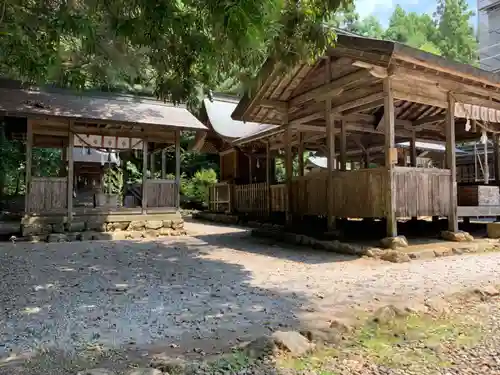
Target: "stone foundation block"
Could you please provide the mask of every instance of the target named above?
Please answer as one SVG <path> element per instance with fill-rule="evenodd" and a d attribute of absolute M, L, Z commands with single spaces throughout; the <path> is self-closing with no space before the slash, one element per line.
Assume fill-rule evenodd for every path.
<path fill-rule="evenodd" d="M 183 229 L 184 225 L 184 220 L 180 219 L 176 219 L 178 220 L 173 220 L 171 226 L 172 229 L 177 230 Z"/>
<path fill-rule="evenodd" d="M 55 233 L 64 233 L 65 231 L 65 227 L 64 223 L 59 223 L 55 224 L 52 224 L 52 232 Z"/>
<path fill-rule="evenodd" d="M 86 223 L 84 222 L 71 222 L 66 225 L 68 233 L 69 232 L 82 232 L 86 230 Z"/>
<path fill-rule="evenodd" d="M 52 233 L 47 236 L 47 242 L 52 242 L 50 243 L 57 242 L 67 242 L 68 240 L 67 236 L 65 234 L 59 233 Z"/>
<path fill-rule="evenodd" d="M 145 224 L 146 229 L 152 230 L 156 230 L 161 228 L 163 227 L 163 223 L 162 221 L 154 220 L 148 220 L 150 221 L 146 221 L 146 226 Z"/>
<path fill-rule="evenodd" d="M 22 236 L 39 235 L 48 234 L 52 232 L 52 225 L 48 224 L 31 224 L 29 225 L 23 225 L 22 228 Z"/>
<path fill-rule="evenodd" d="M 487 233 L 489 238 L 492 238 L 496 239 L 500 238 L 500 222 L 495 222 L 491 223 L 487 223 Z"/>
<path fill-rule="evenodd" d="M 474 240 L 474 237 L 467 232 L 461 231 L 456 232 L 448 231 L 441 231 L 441 236 L 444 240 L 456 242 L 470 242 Z"/>
<path fill-rule="evenodd" d="M 146 226 L 146 222 L 141 220 L 139 221 L 131 221 L 128 226 L 127 229 L 127 230 L 132 231 L 139 231 L 144 230 Z"/>
<path fill-rule="evenodd" d="M 408 242 L 405 236 L 398 236 L 394 237 L 389 237 L 383 238 L 380 242 L 381 246 L 384 248 L 388 249 L 392 249 L 403 248 L 408 247 Z"/>

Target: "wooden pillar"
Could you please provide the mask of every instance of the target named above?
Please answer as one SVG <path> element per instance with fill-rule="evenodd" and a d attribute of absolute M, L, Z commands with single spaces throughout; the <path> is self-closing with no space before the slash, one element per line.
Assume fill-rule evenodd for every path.
<path fill-rule="evenodd" d="M 72 126 L 71 120 L 68 124 L 68 141 L 67 154 L 68 164 L 67 187 L 67 222 L 71 224 L 73 213 L 73 200 L 74 178 L 74 169 L 73 154 L 74 140 L 74 136 L 71 130 Z"/>
<path fill-rule="evenodd" d="M 368 169 L 370 164 L 370 155 L 368 150 L 365 150 L 364 155 L 364 168 Z"/>
<path fill-rule="evenodd" d="M 292 130 L 288 123 L 288 114 L 284 114 L 284 126 L 286 126 L 285 131 L 284 137 L 285 141 L 285 166 L 286 184 L 288 199 L 287 198 L 286 217 L 286 222 L 289 226 L 292 222 L 292 210 L 293 206 L 292 187 L 293 168 L 292 157 L 292 146 L 291 142 L 292 134 Z"/>
<path fill-rule="evenodd" d="M 180 208 L 180 174 L 181 164 L 180 143 L 180 139 L 181 137 L 180 130 L 176 130 L 175 137 L 175 164 L 176 162 L 175 173 L 176 195 L 176 207 L 178 211 Z"/>
<path fill-rule="evenodd" d="M 162 149 L 161 154 L 161 177 L 162 179 L 166 179 L 166 149 Z"/>
<path fill-rule="evenodd" d="M 457 201 L 456 165 L 455 144 L 455 120 L 454 116 L 455 102 L 454 97 L 450 94 L 448 94 L 448 107 L 446 117 L 446 156 L 447 166 L 450 170 L 450 189 L 449 193 L 450 201 L 450 210 L 448 216 L 448 229 L 454 232 L 458 231 Z"/>
<path fill-rule="evenodd" d="M 300 176 L 304 176 L 304 137 L 302 132 L 301 132 L 297 135 L 299 135 L 299 139 L 298 156 L 298 175 Z"/>
<path fill-rule="evenodd" d="M 248 163 L 249 176 L 248 174 L 249 180 L 249 184 L 252 184 L 253 177 L 252 164 L 252 155 L 250 154 L 248 154 L 248 158 L 249 164 Z"/>
<path fill-rule="evenodd" d="M 154 173 L 155 175 L 155 157 L 154 150 L 153 151 L 150 155 L 150 178 L 153 179 L 155 178 Z"/>
<path fill-rule="evenodd" d="M 395 124 L 394 103 L 390 77 L 384 78 L 384 110 L 385 132 L 385 163 L 388 173 L 388 183 L 386 191 L 387 232 L 387 237 L 393 237 L 397 236 L 397 228 L 395 195 L 394 162 L 396 150 L 395 147 Z"/>
<path fill-rule="evenodd" d="M 122 174 L 122 191 L 123 205 L 125 208 L 125 201 L 126 195 L 128 188 L 128 175 L 127 164 L 130 157 L 129 151 L 123 151 L 120 156 L 121 160 Z"/>
<path fill-rule="evenodd" d="M 25 214 L 29 213 L 31 204 L 30 197 L 31 190 L 32 168 L 32 160 L 33 138 L 32 121 L 28 119 L 27 122 L 27 128 L 26 151 L 26 160 L 25 181 L 26 189 L 25 196 Z"/>
<path fill-rule="evenodd" d="M 347 170 L 347 159 L 346 150 L 347 140 L 346 125 L 345 120 L 341 120 L 340 125 L 341 126 L 340 133 L 340 169 L 344 171 Z"/>
<path fill-rule="evenodd" d="M 483 130 L 484 134 L 484 144 L 483 148 L 484 156 L 484 182 L 485 184 L 489 184 L 489 172 L 488 153 L 488 143 L 487 132 Z"/>
<path fill-rule="evenodd" d="M 336 125 L 331 113 L 331 99 L 327 99 L 325 103 L 325 112 L 327 136 L 327 219 L 328 231 L 336 229 L 336 222 L 333 211 L 334 207 L 334 197 L 333 174 L 335 167 L 335 134 L 334 129 Z"/>
<path fill-rule="evenodd" d="M 412 167 L 416 167 L 417 165 L 417 159 L 416 140 L 416 133 L 414 129 L 412 132 L 412 137 L 410 141 L 410 166 Z"/>
<path fill-rule="evenodd" d="M 147 175 L 148 153 L 148 143 L 146 139 L 143 139 L 143 163 L 142 174 L 143 174 L 142 181 L 142 200 L 141 204 L 142 210 L 142 214 L 146 214 L 147 212 Z"/>
<path fill-rule="evenodd" d="M 270 141 L 266 142 L 266 177 L 268 204 L 268 214 L 270 217 L 272 210 L 272 200 L 271 187 L 272 181 L 271 174 L 272 170 L 271 167 L 270 146 L 269 142 Z"/>
<path fill-rule="evenodd" d="M 493 134 L 494 155 L 494 171 L 495 183 L 496 185 L 500 185 L 500 152 L 499 135 L 495 134 Z"/>

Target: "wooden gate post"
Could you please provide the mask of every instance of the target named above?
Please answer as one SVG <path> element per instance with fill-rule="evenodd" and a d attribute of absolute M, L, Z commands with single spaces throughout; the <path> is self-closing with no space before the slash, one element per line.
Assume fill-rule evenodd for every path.
<path fill-rule="evenodd" d="M 147 212 L 147 175 L 148 153 L 148 143 L 146 139 L 143 139 L 143 163 L 142 174 L 143 172 L 142 181 L 142 198 L 141 202 L 142 214 L 146 214 Z"/>
<path fill-rule="evenodd" d="M 395 119 L 393 95 L 391 81 L 391 76 L 384 78 L 383 88 L 384 86 L 384 115 L 383 115 L 385 123 L 385 165 L 388 173 L 388 177 L 386 191 L 386 199 L 387 237 L 393 237 L 397 236 L 397 227 L 395 193 L 394 164 L 397 160 L 397 156 L 395 146 Z"/>
<path fill-rule="evenodd" d="M 73 152 L 74 140 L 74 136 L 72 132 L 72 121 L 69 121 L 68 126 L 68 136 L 67 159 L 68 166 L 67 183 L 67 221 L 69 225 L 72 221 L 73 213 L 73 195 L 74 173 Z"/>
<path fill-rule="evenodd" d="M 30 197 L 31 191 L 32 169 L 32 159 L 33 139 L 32 120 L 28 119 L 27 122 L 27 128 L 26 151 L 26 157 L 25 180 L 25 215 L 27 215 L 30 211 L 31 202 Z"/>
<path fill-rule="evenodd" d="M 448 105 L 446 117 L 446 156 L 447 166 L 450 170 L 450 189 L 449 193 L 450 201 L 450 210 L 448 216 L 448 229 L 454 232 L 458 231 L 457 201 L 456 163 L 455 136 L 455 120 L 454 116 L 455 108 L 455 99 L 450 92 L 448 95 Z"/>

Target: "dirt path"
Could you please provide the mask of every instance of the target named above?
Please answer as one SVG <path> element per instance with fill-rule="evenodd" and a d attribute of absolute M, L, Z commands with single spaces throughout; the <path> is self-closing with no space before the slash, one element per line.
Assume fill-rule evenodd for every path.
<path fill-rule="evenodd" d="M 438 295 L 494 280 L 500 272 L 500 254 L 472 255 L 401 264 L 383 263 L 301 248 L 284 248 L 267 242 L 250 239 L 247 232 L 240 228 L 215 226 L 196 223 L 186 223 L 192 236 L 145 242 L 122 241 L 49 244 L 5 244 L 0 250 L 0 359 L 45 347 L 74 350 L 94 344 L 115 348 L 137 348 L 151 351 L 168 349 L 174 354 L 194 353 L 192 348 L 209 353 L 225 350 L 239 342 L 284 326 L 296 327 L 314 321 L 326 321 L 347 307 Z"/>

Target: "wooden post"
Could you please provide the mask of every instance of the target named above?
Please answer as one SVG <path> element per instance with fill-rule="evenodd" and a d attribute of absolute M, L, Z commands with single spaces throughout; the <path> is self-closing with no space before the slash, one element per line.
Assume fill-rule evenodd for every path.
<path fill-rule="evenodd" d="M 253 177 L 252 164 L 252 155 L 250 154 L 248 154 L 248 158 L 249 164 L 248 163 L 249 175 L 249 184 L 252 184 Z"/>
<path fill-rule="evenodd" d="M 496 185 L 500 185 L 500 152 L 499 135 L 495 134 L 493 134 L 494 155 L 494 171 L 495 183 Z"/>
<path fill-rule="evenodd" d="M 448 107 L 446 117 L 446 154 L 447 166 L 450 170 L 450 189 L 449 193 L 450 201 L 450 209 L 448 217 L 448 229 L 454 232 L 458 231 L 457 201 L 456 165 L 455 144 L 455 117 L 454 119 L 455 102 L 454 98 L 449 92 L 448 97 Z"/>
<path fill-rule="evenodd" d="M 414 129 L 412 132 L 412 137 L 410 141 L 410 163 L 411 167 L 416 167 L 417 165 L 417 159 L 416 140 L 416 133 Z"/>
<path fill-rule="evenodd" d="M 333 211 L 334 207 L 334 199 L 333 172 L 335 168 L 335 135 L 334 131 L 335 123 L 331 113 L 331 99 L 327 99 L 325 103 L 325 112 L 327 136 L 327 223 L 329 231 L 336 229 L 336 222 Z"/>
<path fill-rule="evenodd" d="M 67 153 L 68 165 L 67 188 L 67 222 L 71 224 L 73 213 L 73 199 L 74 177 L 74 169 L 73 154 L 74 140 L 74 136 L 71 130 L 72 126 L 71 126 L 73 122 L 69 121 L 68 126 L 68 142 Z"/>
<path fill-rule="evenodd" d="M 345 120 L 341 120 L 340 145 L 340 168 L 343 172 L 347 170 L 347 163 L 346 150 L 347 140 L 346 127 Z"/>
<path fill-rule="evenodd" d="M 486 131 L 483 130 L 484 134 L 485 141 L 483 151 L 484 149 L 484 167 L 483 165 L 484 171 L 484 182 L 485 184 L 489 184 L 489 172 L 488 153 L 488 140 Z"/>
<path fill-rule="evenodd" d="M 394 176 L 394 153 L 396 152 L 395 145 L 395 122 L 394 103 L 390 77 L 384 78 L 384 110 L 385 132 L 385 163 L 388 173 L 388 184 L 386 190 L 387 236 L 389 237 L 393 237 L 397 236 L 396 203 L 395 200 L 395 189 L 396 191 Z"/>
<path fill-rule="evenodd" d="M 152 180 L 156 177 L 154 175 L 155 173 L 155 157 L 154 150 L 153 150 L 150 155 L 150 176 Z"/>
<path fill-rule="evenodd" d="M 27 128 L 26 151 L 26 159 L 25 182 L 26 187 L 25 198 L 25 214 L 29 214 L 31 202 L 30 197 L 31 190 L 32 168 L 32 159 L 33 137 L 32 122 L 29 118 L 27 121 Z"/>
<path fill-rule="evenodd" d="M 370 164 L 370 155 L 368 150 L 366 148 L 364 155 L 364 168 L 368 169 Z"/>
<path fill-rule="evenodd" d="M 180 170 L 181 165 L 180 144 L 180 136 L 181 138 L 180 130 L 176 130 L 175 137 L 175 158 L 176 164 L 175 173 L 176 195 L 176 207 L 178 211 L 180 208 Z"/>
<path fill-rule="evenodd" d="M 286 126 L 285 131 L 284 137 L 285 141 L 285 166 L 286 184 L 288 199 L 287 198 L 286 217 L 286 222 L 289 226 L 292 222 L 292 210 L 293 206 L 292 187 L 293 164 L 292 161 L 292 143 L 291 145 L 292 130 L 288 123 L 288 115 L 287 113 L 283 115 L 284 117 L 284 126 Z"/>
<path fill-rule="evenodd" d="M 272 208 L 272 202 L 271 185 L 272 181 L 271 176 L 271 163 L 270 150 L 270 146 L 269 142 L 270 141 L 266 142 L 266 182 L 267 186 L 268 204 L 268 215 L 271 216 Z"/>
<path fill-rule="evenodd" d="M 298 136 L 299 136 L 298 158 L 298 175 L 302 177 L 303 175 L 304 177 L 304 137 L 302 132 L 299 132 Z"/>
<path fill-rule="evenodd" d="M 161 154 L 161 173 L 162 179 L 166 179 L 166 149 L 162 149 Z"/>
<path fill-rule="evenodd" d="M 148 153 L 148 143 L 146 139 L 143 139 L 143 167 L 142 171 L 143 175 L 142 182 L 142 200 L 141 204 L 142 210 L 142 214 L 146 214 L 147 212 L 147 175 Z"/>

